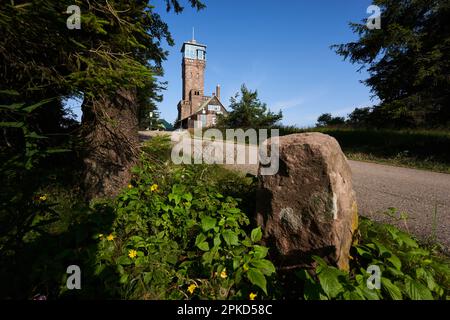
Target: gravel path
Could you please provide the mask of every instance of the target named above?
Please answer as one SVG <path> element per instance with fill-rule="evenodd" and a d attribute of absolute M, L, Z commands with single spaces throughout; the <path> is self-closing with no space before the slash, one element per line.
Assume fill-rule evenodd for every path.
<path fill-rule="evenodd" d="M 423 239 L 435 234 L 439 242 L 449 248 L 450 244 L 450 174 L 438 173 L 420 170 L 356 161 L 349 161 L 352 171 L 354 188 L 357 194 L 357 198 L 360 214 L 378 221 L 393 222 L 390 218 L 381 212 L 393 207 L 408 214 L 407 227 L 413 234 Z M 394 224 L 405 227 L 401 221 Z M 435 233 L 432 227 L 436 224 Z"/>
<path fill-rule="evenodd" d="M 349 161 L 353 177 L 354 190 L 356 191 L 359 211 L 360 214 L 377 221 L 392 223 L 404 229 L 408 229 L 411 233 L 422 239 L 435 235 L 438 241 L 449 251 L 450 245 L 450 174 L 438 173 L 420 170 L 356 161 Z M 389 208 L 396 208 L 400 212 L 405 212 L 408 216 L 407 221 L 396 221 L 385 214 Z M 250 165 L 227 165 L 227 167 L 247 173 L 257 174 L 257 165 Z M 143 140 L 153 135 L 168 134 L 160 132 L 140 132 Z M 184 133 L 172 133 L 172 138 L 177 135 L 181 135 Z"/>

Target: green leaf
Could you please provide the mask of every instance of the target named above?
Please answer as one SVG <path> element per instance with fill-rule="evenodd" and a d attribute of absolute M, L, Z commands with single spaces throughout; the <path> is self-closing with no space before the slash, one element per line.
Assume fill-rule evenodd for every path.
<path fill-rule="evenodd" d="M 261 240 L 262 236 L 262 232 L 260 227 L 256 227 L 258 228 L 253 229 L 251 233 L 251 238 L 252 242 L 259 242 Z"/>
<path fill-rule="evenodd" d="M 233 214 L 237 214 L 241 213 L 241 210 L 238 208 L 231 207 L 233 208 L 228 208 L 227 212 Z"/>
<path fill-rule="evenodd" d="M 198 244 L 205 241 L 206 239 L 206 238 L 205 234 L 201 233 L 195 238 L 195 245 L 199 245 Z"/>
<path fill-rule="evenodd" d="M 387 230 L 393 239 L 394 240 L 396 240 L 398 238 L 398 234 L 400 231 L 398 229 L 391 225 L 386 225 L 382 226 Z"/>
<path fill-rule="evenodd" d="M 403 299 L 401 291 L 401 289 L 390 281 L 389 279 L 382 277 L 381 280 L 382 290 L 387 293 L 392 300 L 401 300 Z"/>
<path fill-rule="evenodd" d="M 266 257 L 268 252 L 268 248 L 263 246 L 257 245 L 255 245 L 254 248 L 254 257 L 260 259 L 262 259 Z"/>
<path fill-rule="evenodd" d="M 181 196 L 178 194 L 174 193 L 170 193 L 168 196 L 169 201 L 173 201 L 176 205 L 178 205 L 181 199 Z"/>
<path fill-rule="evenodd" d="M 5 105 L 0 105 L 0 109 L 6 109 L 12 111 L 16 111 L 16 112 L 20 110 L 25 104 L 23 103 L 13 103 L 15 104 Z"/>
<path fill-rule="evenodd" d="M 366 258 L 370 259 L 372 256 L 371 252 L 365 249 L 365 248 L 361 246 L 357 246 L 355 247 L 356 249 L 358 254 L 363 257 Z"/>
<path fill-rule="evenodd" d="M 71 152 L 73 150 L 68 149 L 56 148 L 48 148 L 46 151 L 46 153 L 52 154 L 57 153 Z"/>
<path fill-rule="evenodd" d="M 243 240 L 242 243 L 244 246 L 249 247 L 253 247 L 253 244 L 249 238 L 247 238 Z"/>
<path fill-rule="evenodd" d="M 236 233 L 230 230 L 225 230 L 222 234 L 222 236 L 227 244 L 230 246 L 233 245 L 238 245 L 239 243 L 238 237 Z"/>
<path fill-rule="evenodd" d="M 399 232 L 398 234 L 398 238 L 407 246 L 413 248 L 418 248 L 418 245 L 416 241 L 410 237 L 411 236 L 403 232 Z"/>
<path fill-rule="evenodd" d="M 12 127 L 19 128 L 25 125 L 24 124 L 23 122 L 0 122 L 0 127 Z"/>
<path fill-rule="evenodd" d="M 206 242 L 207 237 L 202 233 L 200 233 L 196 238 L 195 245 L 200 249 L 204 251 L 208 251 L 209 250 L 209 246 L 208 242 Z"/>
<path fill-rule="evenodd" d="M 152 279 L 152 273 L 150 272 L 144 272 L 143 280 L 145 284 L 149 284 L 149 283 Z"/>
<path fill-rule="evenodd" d="M 36 132 L 32 132 L 24 136 L 27 138 L 40 139 L 47 139 L 48 137 L 40 135 L 39 136 Z"/>
<path fill-rule="evenodd" d="M 129 278 L 128 274 L 123 274 L 120 278 L 119 282 L 122 284 L 125 284 L 128 280 L 128 276 Z"/>
<path fill-rule="evenodd" d="M 416 270 L 416 277 L 419 279 L 426 281 L 427 285 L 428 288 L 432 291 L 433 291 L 438 287 L 432 274 L 428 271 L 423 268 L 419 268 L 417 269 Z"/>
<path fill-rule="evenodd" d="M 209 250 L 209 246 L 208 242 L 204 241 L 204 242 L 199 243 L 198 242 L 197 247 L 203 251 L 207 251 Z"/>
<path fill-rule="evenodd" d="M 263 259 L 261 260 L 255 260 L 251 262 L 251 265 L 262 272 L 264 274 L 268 276 L 269 276 L 274 273 L 275 273 L 275 268 L 273 264 L 269 260 Z"/>
<path fill-rule="evenodd" d="M 217 247 L 220 246 L 221 242 L 220 236 L 218 233 L 214 238 L 213 242 L 215 247 L 216 245 Z"/>
<path fill-rule="evenodd" d="M 408 297 L 413 300 L 433 300 L 433 298 L 432 294 L 428 288 L 421 283 L 413 279 L 406 278 L 405 283 L 405 291 Z"/>
<path fill-rule="evenodd" d="M 191 193 L 187 193 L 183 195 L 183 198 L 188 201 L 192 201 L 193 197 Z"/>
<path fill-rule="evenodd" d="M 69 41 L 73 42 L 74 44 L 81 48 L 86 49 L 87 49 L 87 47 L 81 43 L 79 42 L 78 42 L 72 38 L 69 38 Z"/>
<path fill-rule="evenodd" d="M 46 104 L 54 99 L 55 98 L 49 98 L 51 99 L 46 99 L 39 102 L 35 104 L 28 106 L 22 109 L 28 113 L 32 113 L 31 112 L 45 104 Z"/>
<path fill-rule="evenodd" d="M 250 282 L 255 285 L 262 289 L 265 294 L 267 294 L 266 283 L 266 279 L 262 272 L 257 269 L 251 268 L 250 268 L 246 274 L 247 277 Z"/>
<path fill-rule="evenodd" d="M 234 274 L 235 284 L 238 285 L 239 285 L 242 279 L 242 276 L 243 272 L 242 268 L 239 268 Z"/>
<path fill-rule="evenodd" d="M 357 288 L 353 291 L 345 291 L 343 294 L 343 299 L 346 300 L 365 300 L 365 298 L 363 294 L 359 288 Z"/>
<path fill-rule="evenodd" d="M 241 261 L 241 257 L 239 256 L 235 257 L 233 259 L 233 270 L 236 270 L 240 265 Z"/>
<path fill-rule="evenodd" d="M 366 298 L 363 291 L 358 287 L 357 288 L 356 286 L 354 291 L 352 291 L 350 298 L 351 296 L 351 300 L 366 300 Z"/>
<path fill-rule="evenodd" d="M 429 256 L 430 254 L 430 252 L 428 250 L 420 248 L 416 248 L 411 250 L 410 251 L 409 249 L 408 254 L 411 254 L 413 256 Z"/>
<path fill-rule="evenodd" d="M 13 96 L 18 96 L 20 95 L 19 92 L 18 92 L 15 90 L 0 90 L 0 94 L 3 94 Z"/>
<path fill-rule="evenodd" d="M 211 264 L 213 259 L 216 257 L 218 250 L 216 247 L 213 247 L 212 249 L 204 253 L 202 257 L 204 265 L 206 265 Z"/>
<path fill-rule="evenodd" d="M 316 270 L 317 273 L 320 273 L 323 269 L 328 267 L 327 263 L 321 257 L 317 256 L 312 256 L 313 260 L 317 263 Z"/>
<path fill-rule="evenodd" d="M 195 245 L 199 245 L 198 244 L 203 242 L 207 239 L 206 235 L 205 235 L 202 233 L 200 233 L 196 238 Z"/>
<path fill-rule="evenodd" d="M 369 300 L 379 300 L 380 298 L 378 294 L 379 290 L 373 290 L 369 289 L 365 283 L 361 286 L 359 288 L 363 294 L 365 298 L 366 298 Z"/>
<path fill-rule="evenodd" d="M 389 258 L 386 259 L 398 270 L 401 270 L 401 266 L 402 266 L 400 259 L 395 255 L 392 254 Z"/>
<path fill-rule="evenodd" d="M 404 277 L 404 273 L 401 271 L 395 268 L 391 267 L 387 267 L 386 271 L 393 275 L 393 276 L 398 277 Z"/>
<path fill-rule="evenodd" d="M 170 253 L 172 254 L 168 254 L 166 260 L 169 264 L 175 265 L 178 261 L 178 255 L 174 253 Z M 206 241 L 205 243 L 207 244 Z"/>
<path fill-rule="evenodd" d="M 374 239 L 373 244 L 375 244 L 375 245 L 381 256 L 388 256 L 392 255 L 390 250 L 385 247 L 384 245 L 379 242 L 375 240 Z"/>
<path fill-rule="evenodd" d="M 215 219 L 211 217 L 203 217 L 201 220 L 201 225 L 204 232 L 208 231 L 216 226 L 216 219 Z"/>
<path fill-rule="evenodd" d="M 129 265 L 133 262 L 126 256 L 120 256 L 116 261 L 117 264 L 122 265 Z"/>
<path fill-rule="evenodd" d="M 322 300 L 323 294 L 322 295 L 323 290 L 321 288 L 320 284 L 315 281 L 311 275 L 307 271 L 303 269 L 300 269 L 295 272 L 296 276 L 304 282 L 304 291 L 303 293 L 305 300 Z"/>
<path fill-rule="evenodd" d="M 318 277 L 323 290 L 329 298 L 333 298 L 337 297 L 337 295 L 343 291 L 343 287 L 340 281 L 339 277 L 343 275 L 342 272 L 335 268 L 331 267 L 323 268 Z"/>

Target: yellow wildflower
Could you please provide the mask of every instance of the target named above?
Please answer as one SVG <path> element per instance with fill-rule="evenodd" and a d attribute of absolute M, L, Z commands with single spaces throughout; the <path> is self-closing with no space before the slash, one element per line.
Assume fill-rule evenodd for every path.
<path fill-rule="evenodd" d="M 45 195 L 40 196 L 39 199 L 41 201 L 46 201 L 47 199 L 47 195 L 43 194 Z"/>
<path fill-rule="evenodd" d="M 130 184 L 128 184 L 128 188 L 131 189 L 133 186 Z"/>
<path fill-rule="evenodd" d="M 152 192 L 157 190 L 158 189 L 158 185 L 157 184 L 153 184 L 150 188 L 150 189 Z"/>
<path fill-rule="evenodd" d="M 249 296 L 250 300 L 254 300 L 256 297 L 258 295 L 252 292 L 249 294 Z"/>
<path fill-rule="evenodd" d="M 107 240 L 110 241 L 114 240 L 115 236 L 112 234 L 111 234 L 107 236 Z"/>
<path fill-rule="evenodd" d="M 225 269 L 220 273 L 220 277 L 224 279 L 228 277 L 227 276 L 226 269 Z"/>
<path fill-rule="evenodd" d="M 193 294 L 194 290 L 198 287 L 197 286 L 196 284 L 193 284 L 189 285 L 188 289 L 187 289 L 190 294 Z"/>
<path fill-rule="evenodd" d="M 137 255 L 137 251 L 132 249 L 130 250 L 129 251 L 128 256 L 131 258 L 135 258 Z"/>

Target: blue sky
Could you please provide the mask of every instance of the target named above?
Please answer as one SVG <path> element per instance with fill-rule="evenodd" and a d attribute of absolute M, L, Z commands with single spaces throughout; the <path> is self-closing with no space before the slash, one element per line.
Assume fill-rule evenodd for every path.
<path fill-rule="evenodd" d="M 230 98 L 238 91 L 244 82 L 249 88 L 258 90 L 260 100 L 266 103 L 272 111 L 282 110 L 284 117 L 282 122 L 287 125 L 312 126 L 319 115 L 326 112 L 342 116 L 346 115 L 356 107 L 374 105 L 369 88 L 359 82 L 368 77 L 364 71 L 357 72 L 359 66 L 344 61 L 328 47 L 333 44 L 349 42 L 357 38 L 349 29 L 348 22 L 356 22 L 369 16 L 366 12 L 367 7 L 371 4 L 371 0 L 324 0 L 320 1 L 308 0 L 204 0 L 208 8 L 198 12 L 186 4 L 183 14 L 167 13 L 162 10 L 164 1 L 159 0 L 154 4 L 162 9 L 157 10 L 168 24 L 176 45 L 171 47 L 164 43 L 164 48 L 170 52 L 168 60 L 163 63 L 165 74 L 160 80 L 168 82 L 167 90 L 163 91 L 164 99 L 158 106 L 162 117 L 172 123 L 177 117 L 177 104 L 181 97 L 181 44 L 192 38 L 192 27 L 195 27 L 195 37 L 198 42 L 207 45 L 207 63 L 205 75 L 205 95 L 211 95 L 217 83 L 221 85 L 221 100 L 228 107 Z"/>

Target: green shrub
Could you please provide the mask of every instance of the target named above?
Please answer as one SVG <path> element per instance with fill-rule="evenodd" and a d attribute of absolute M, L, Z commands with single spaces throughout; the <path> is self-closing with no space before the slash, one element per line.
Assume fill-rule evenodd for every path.
<path fill-rule="evenodd" d="M 50 184 L 22 205 L 25 209 L 12 202 L 12 210 L 33 213 L 25 228 L 15 229 L 1 237 L 0 294 L 2 298 L 30 299 L 37 294 L 50 298 L 197 299 L 243 299 L 252 298 L 269 299 L 448 299 L 450 283 L 449 258 L 441 254 L 432 247 L 423 246 L 409 235 L 392 226 L 373 222 L 363 218 L 360 224 L 359 235 L 351 250 L 350 272 L 345 272 L 327 264 L 319 257 L 313 257 L 316 263 L 315 270 L 277 271 L 269 260 L 268 249 L 260 244 L 262 229 L 252 227 L 245 212 L 251 213 L 256 183 L 254 179 L 226 170 L 220 166 L 202 165 L 174 166 L 169 162 L 170 148 L 168 138 L 156 138 L 145 144 L 141 164 L 133 170 L 133 178 L 128 187 L 115 199 L 99 201 L 88 206 L 64 185 Z M 66 289 L 66 267 L 73 263 L 82 268 L 82 291 Z M 370 275 L 367 271 L 370 265 L 379 266 L 381 273 L 381 290 L 369 289 L 366 283 Z"/>
<path fill-rule="evenodd" d="M 267 278 L 275 272 L 273 264 L 267 259 L 268 249 L 258 244 L 262 236 L 261 230 L 255 227 L 249 235 L 246 230 L 250 219 L 239 209 L 237 200 L 221 193 L 221 188 L 214 179 L 204 180 L 203 174 L 211 168 L 203 166 L 172 166 L 167 163 L 156 165 L 144 155 L 141 167 L 135 169 L 133 181 L 114 203 L 116 217 L 110 231 L 100 236 L 97 257 L 96 274 L 100 277 L 108 275 L 104 280 L 110 285 L 115 281 L 116 294 L 123 298 L 168 299 L 194 298 L 217 299 L 247 298 L 250 293 L 256 293 L 260 297 L 267 296 Z M 115 273 L 102 271 L 113 268 Z"/>
<path fill-rule="evenodd" d="M 376 223 L 363 218 L 360 227 L 360 243 L 352 246 L 352 256 L 351 271 L 348 273 L 328 265 L 319 257 L 314 257 L 317 267 L 313 275 L 304 270 L 297 271 L 297 275 L 304 282 L 304 299 L 349 299 L 354 300 L 377 299 L 399 300 L 403 299 L 420 300 L 449 299 L 450 277 L 449 259 L 422 247 L 409 235 L 390 225 Z M 379 266 L 381 273 L 381 286 L 379 290 L 367 288 L 367 280 L 371 274 L 366 271 L 370 265 Z"/>

